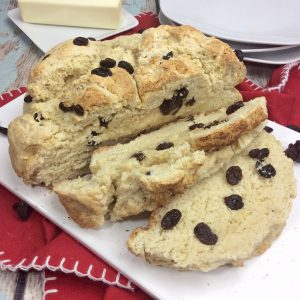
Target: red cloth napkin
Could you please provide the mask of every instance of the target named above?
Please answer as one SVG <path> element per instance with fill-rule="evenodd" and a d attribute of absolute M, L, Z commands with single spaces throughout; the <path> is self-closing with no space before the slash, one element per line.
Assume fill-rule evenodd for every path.
<path fill-rule="evenodd" d="M 45 300 L 63 299 L 112 300 L 118 299 L 131 300 L 138 300 L 151 299 L 150 297 L 102 260 L 97 257 L 71 237 L 38 213 L 34 211 L 28 221 L 20 221 L 12 207 L 19 199 L 0 185 L 0 268 L 13 271 L 20 270 L 44 270 L 45 279 L 43 288 Z M 275 70 L 267 87 L 263 88 L 256 85 L 249 80 L 245 80 L 238 87 L 246 101 L 262 95 L 266 97 L 268 102 L 269 118 L 283 125 L 295 125 L 300 126 L 300 60 L 299 62 L 283 66 Z M 140 24 L 133 32 L 158 25 L 157 17 L 151 13 L 144 13 L 138 16 Z M 0 107 L 24 93 L 27 88 L 22 88 L 3 94 L 0 98 Z"/>

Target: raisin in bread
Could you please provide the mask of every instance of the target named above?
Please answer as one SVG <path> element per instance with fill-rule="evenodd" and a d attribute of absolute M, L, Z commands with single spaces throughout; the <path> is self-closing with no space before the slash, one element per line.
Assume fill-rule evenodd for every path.
<path fill-rule="evenodd" d="M 129 251 L 145 259 L 152 264 L 171 267 L 184 270 L 197 270 L 208 271 L 225 264 L 238 265 L 243 265 L 243 261 L 264 252 L 279 235 L 284 227 L 292 205 L 292 201 L 296 194 L 292 160 L 286 157 L 280 143 L 270 134 L 262 132 L 250 145 L 212 176 L 195 184 L 191 189 L 186 190 L 184 194 L 175 196 L 172 202 L 154 211 L 150 218 L 148 228 L 134 230 L 128 241 Z"/>
<path fill-rule="evenodd" d="M 207 155 L 204 150 L 213 151 L 235 143 L 242 135 L 252 131 L 258 132 L 262 126 L 255 130 L 267 117 L 265 98 L 261 97 L 246 103 L 240 102 L 231 106 L 227 109 L 223 108 L 216 112 L 208 115 L 198 115 L 172 123 L 150 133 L 142 135 L 129 143 L 106 147 L 101 147 L 93 153 L 90 167 L 92 176 L 63 181 L 54 185 L 53 189 L 59 196 L 60 200 L 73 219 L 83 227 L 98 227 L 103 224 L 105 215 L 110 211 L 111 219 L 117 220 L 146 211 L 150 211 L 169 200 L 172 194 L 181 192 L 188 186 L 192 185 L 198 177 L 197 172 L 207 173 L 206 169 L 213 169 L 214 165 L 210 160 L 206 160 Z M 236 147 L 232 146 L 228 152 L 233 154 Z M 223 152 L 219 152 L 221 158 Z"/>
<path fill-rule="evenodd" d="M 77 38 L 61 44 L 53 49 L 32 69 L 28 84 L 28 94 L 25 98 L 24 113 L 10 124 L 8 131 L 11 158 L 15 171 L 27 183 L 51 186 L 53 182 L 82 175 L 88 172 L 88 166 L 92 152 L 97 146 L 111 144 L 129 139 L 143 131 L 149 131 L 188 115 L 211 112 L 240 100 L 241 96 L 234 87 L 245 78 L 245 68 L 228 45 L 212 37 L 207 37 L 197 30 L 188 26 L 173 27 L 169 26 L 160 26 L 159 28 L 146 30 L 143 34 L 136 34 L 107 41 L 95 41 L 83 38 Z"/>

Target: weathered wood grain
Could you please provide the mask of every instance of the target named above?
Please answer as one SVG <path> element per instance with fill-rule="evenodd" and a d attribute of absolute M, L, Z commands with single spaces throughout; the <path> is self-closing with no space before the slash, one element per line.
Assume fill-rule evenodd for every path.
<path fill-rule="evenodd" d="M 16 273 L 10 272 L 0 271 L 0 299 L 3 300 L 13 299 L 14 291 L 15 293 L 16 281 Z"/>
<path fill-rule="evenodd" d="M 22 85 L 26 85 L 26 76 L 20 74 L 28 74 L 30 67 L 42 54 L 33 44 L 22 31 L 21 31 L 11 22 L 7 16 L 7 11 L 17 6 L 17 0 L 1 0 L 0 3 L 0 75 L 0 94 L 13 88 L 17 88 Z"/>
<path fill-rule="evenodd" d="M 16 62 L 16 68 L 17 72 L 15 80 L 12 84 L 9 85 L 8 90 L 16 89 L 17 88 L 22 86 L 26 86 L 29 72 L 32 67 L 33 66 L 34 66 L 43 54 L 42 53 L 34 44 L 31 44 L 29 48 L 21 55 Z"/>
<path fill-rule="evenodd" d="M 43 279 L 40 272 L 30 272 L 28 275 L 26 288 L 24 296 L 24 300 L 30 300 L 41 299 L 42 295 L 43 283 Z"/>

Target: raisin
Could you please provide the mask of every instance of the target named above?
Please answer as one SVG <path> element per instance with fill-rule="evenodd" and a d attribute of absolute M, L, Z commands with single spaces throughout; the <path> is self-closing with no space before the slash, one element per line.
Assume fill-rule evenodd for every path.
<path fill-rule="evenodd" d="M 172 102 L 172 108 L 175 109 L 172 113 L 172 115 L 175 115 L 181 108 L 183 104 L 183 99 L 180 97 L 176 97 L 178 98 L 174 98 Z"/>
<path fill-rule="evenodd" d="M 299 127 L 295 125 L 288 125 L 287 127 L 295 131 L 300 132 L 300 127 Z"/>
<path fill-rule="evenodd" d="M 160 106 L 160 110 L 163 115 L 168 115 L 172 112 L 173 115 L 175 115 L 181 108 L 183 104 L 183 101 L 187 96 L 189 92 L 189 90 L 185 87 L 182 88 L 178 90 L 177 91 L 176 89 L 171 99 L 164 99 L 164 100 Z"/>
<path fill-rule="evenodd" d="M 93 141 L 88 141 L 87 145 L 90 146 L 95 146 L 96 144 L 96 142 L 92 140 Z"/>
<path fill-rule="evenodd" d="M 151 171 L 147 171 L 146 174 L 147 176 L 151 175 Z"/>
<path fill-rule="evenodd" d="M 144 153 L 142 152 L 136 152 L 138 153 L 134 153 L 131 157 L 131 158 L 135 158 L 136 160 L 140 162 L 144 160 L 146 157 Z"/>
<path fill-rule="evenodd" d="M 194 97 L 190 99 L 185 103 L 185 106 L 193 106 L 194 105 L 196 101 L 195 101 Z"/>
<path fill-rule="evenodd" d="M 216 244 L 218 240 L 218 236 L 214 233 L 211 230 L 209 226 L 205 223 L 201 222 L 202 223 L 197 224 L 194 229 L 194 233 L 197 239 L 202 243 L 206 245 L 214 245 Z"/>
<path fill-rule="evenodd" d="M 269 156 L 269 149 L 267 148 L 262 148 L 262 150 L 261 148 L 257 157 L 259 160 L 262 160 Z"/>
<path fill-rule="evenodd" d="M 168 60 L 173 57 L 173 52 L 171 51 L 169 52 L 161 58 L 165 59 L 163 60 Z"/>
<path fill-rule="evenodd" d="M 238 184 L 241 180 L 243 176 L 242 173 L 242 169 L 238 166 L 231 166 L 231 167 L 227 169 L 226 174 L 226 179 L 229 184 L 234 185 Z"/>
<path fill-rule="evenodd" d="M 168 99 L 165 99 L 162 103 L 159 108 L 160 108 L 161 113 L 164 115 L 169 115 L 171 113 L 172 109 L 172 100 Z"/>
<path fill-rule="evenodd" d="M 177 97 L 184 99 L 188 96 L 189 92 L 189 90 L 185 87 L 184 87 L 180 89 L 175 91 L 173 98 L 174 97 L 178 98 Z"/>
<path fill-rule="evenodd" d="M 260 152 L 260 149 L 256 148 L 251 150 L 250 150 L 248 154 L 251 158 L 257 158 Z"/>
<path fill-rule="evenodd" d="M 49 57 L 51 55 L 49 54 L 45 55 L 42 59 L 42 61 L 43 61 Z"/>
<path fill-rule="evenodd" d="M 28 220 L 32 212 L 32 208 L 26 203 L 25 202 L 20 200 L 20 201 L 17 202 L 13 204 L 13 208 L 17 213 L 21 220 L 25 221 Z"/>
<path fill-rule="evenodd" d="M 270 164 L 264 165 L 264 167 L 260 161 L 257 161 L 256 164 L 256 168 L 259 175 L 265 178 L 270 178 L 275 176 L 276 175 L 276 171 L 274 167 Z"/>
<path fill-rule="evenodd" d="M 60 102 L 59 105 L 59 109 L 63 111 L 63 112 L 67 112 L 72 111 L 71 107 L 66 107 L 63 102 Z"/>
<path fill-rule="evenodd" d="M 91 134 L 93 136 L 97 136 L 101 134 L 96 132 L 97 131 L 92 131 Z"/>
<path fill-rule="evenodd" d="M 91 71 L 91 74 L 96 75 L 103 77 L 107 77 L 112 76 L 112 73 L 110 69 L 103 67 L 99 67 L 94 69 Z"/>
<path fill-rule="evenodd" d="M 134 73 L 134 69 L 132 65 L 129 63 L 125 61 L 121 61 L 118 63 L 118 67 L 125 69 L 129 74 L 133 74 Z"/>
<path fill-rule="evenodd" d="M 109 58 L 105 58 L 105 59 L 100 61 L 100 66 L 103 67 L 108 68 L 112 68 L 116 66 L 116 61 L 113 59 Z"/>
<path fill-rule="evenodd" d="M 28 95 L 27 94 L 24 98 L 24 102 L 28 103 L 32 102 L 33 99 L 32 96 Z"/>
<path fill-rule="evenodd" d="M 244 55 L 243 51 L 239 49 L 235 49 L 234 52 L 237 57 L 239 60 L 239 61 L 243 61 L 244 59 Z"/>
<path fill-rule="evenodd" d="M 232 210 L 238 210 L 243 208 L 244 206 L 243 200 L 241 196 L 236 194 L 234 194 L 224 198 L 224 203 L 225 201 L 226 206 Z"/>
<path fill-rule="evenodd" d="M 193 129 L 203 128 L 205 125 L 202 123 L 195 123 L 197 124 L 192 124 L 194 125 L 189 126 L 189 130 L 195 130 Z"/>
<path fill-rule="evenodd" d="M 4 135 L 7 135 L 8 129 L 4 127 L 0 126 L 0 133 Z"/>
<path fill-rule="evenodd" d="M 44 120 L 44 118 L 41 112 L 35 112 L 33 117 L 36 122 L 40 122 L 40 121 Z"/>
<path fill-rule="evenodd" d="M 164 215 L 164 216 L 161 221 L 161 227 L 166 230 L 170 230 L 171 229 L 175 226 L 177 225 L 180 220 L 182 215 L 180 211 L 177 209 L 173 209 L 169 211 Z"/>
<path fill-rule="evenodd" d="M 271 133 L 273 130 L 274 129 L 268 126 L 265 126 L 264 129 L 267 133 Z"/>
<path fill-rule="evenodd" d="M 249 151 L 249 156 L 252 158 L 257 158 L 255 159 L 263 160 L 265 158 L 269 156 L 269 150 L 268 148 L 264 148 L 260 149 L 256 148 Z"/>
<path fill-rule="evenodd" d="M 284 151 L 286 156 L 289 158 L 290 158 L 294 161 L 296 161 L 296 160 L 298 156 L 298 152 L 296 148 L 296 146 L 295 148 L 293 144 L 292 146 L 290 146 Z"/>
<path fill-rule="evenodd" d="M 65 106 L 63 102 L 60 102 L 59 107 L 59 109 L 63 111 L 64 112 L 75 112 L 77 115 L 82 116 L 84 115 L 84 110 L 81 105 L 77 104 L 78 105 L 73 105 L 69 107 Z"/>
<path fill-rule="evenodd" d="M 73 44 L 79 46 L 84 46 L 88 45 L 89 41 L 87 38 L 82 37 L 78 37 L 73 40 Z"/>
<path fill-rule="evenodd" d="M 109 121 L 105 120 L 105 119 L 100 117 L 99 120 L 101 128 L 102 127 L 108 128 Z"/>
<path fill-rule="evenodd" d="M 88 37 L 88 40 L 92 41 L 96 41 L 96 39 L 92 37 Z"/>
<path fill-rule="evenodd" d="M 239 109 L 244 106 L 244 105 L 243 101 L 238 101 L 227 108 L 226 113 L 228 115 L 233 113 Z"/>
<path fill-rule="evenodd" d="M 285 151 L 285 155 L 290 158 L 294 161 L 296 162 L 300 162 L 300 140 L 298 140 L 293 144 L 289 144 L 288 148 Z"/>
<path fill-rule="evenodd" d="M 209 124 L 203 127 L 206 129 L 208 129 L 214 126 L 216 126 L 220 124 L 221 122 L 217 120 L 214 121 Z"/>
<path fill-rule="evenodd" d="M 82 116 L 84 115 L 84 110 L 81 105 L 78 104 L 74 106 L 74 111 L 77 115 Z"/>
<path fill-rule="evenodd" d="M 158 151 L 159 151 L 171 148 L 172 147 L 174 147 L 174 144 L 171 142 L 164 142 L 160 144 L 156 147 L 157 152 Z"/>

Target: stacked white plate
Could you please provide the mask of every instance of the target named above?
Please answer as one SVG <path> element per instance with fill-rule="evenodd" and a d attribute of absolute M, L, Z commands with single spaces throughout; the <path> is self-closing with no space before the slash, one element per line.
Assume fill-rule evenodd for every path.
<path fill-rule="evenodd" d="M 253 0 L 250 2 L 242 2 L 238 0 L 228 0 L 224 1 L 220 0 L 160 0 L 161 11 L 159 16 L 162 24 L 181 25 L 191 25 L 197 28 L 207 35 L 215 36 L 230 44 L 233 49 L 239 49 L 243 51 L 245 61 L 269 64 L 284 64 L 300 60 L 300 20 L 299 16 L 300 6 L 300 0 L 287 0 L 283 1 L 271 0 Z"/>

